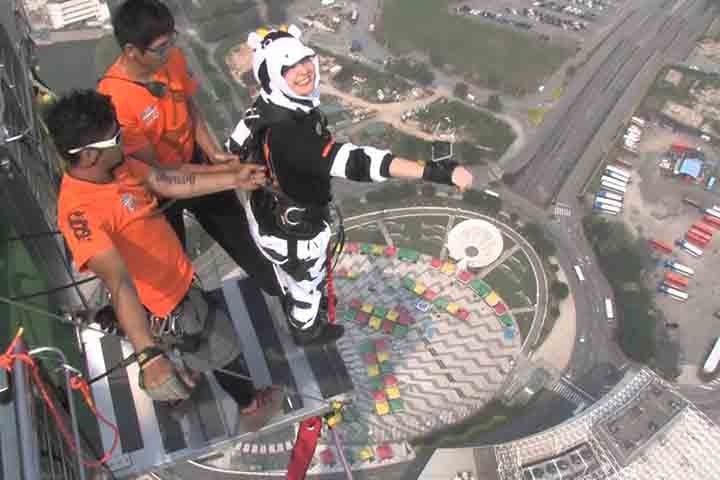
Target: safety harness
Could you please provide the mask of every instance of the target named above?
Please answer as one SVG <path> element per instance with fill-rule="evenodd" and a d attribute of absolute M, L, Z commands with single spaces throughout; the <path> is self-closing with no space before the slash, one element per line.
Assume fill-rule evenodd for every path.
<path fill-rule="evenodd" d="M 257 219 L 261 235 L 279 236 L 288 240 L 288 263 L 283 268 L 300 281 L 306 272 L 297 256 L 297 240 L 308 240 L 316 237 L 330 222 L 333 215 L 338 223 L 336 241 L 331 247 L 328 257 L 328 274 L 330 275 L 337 261 L 336 256 L 341 252 L 345 237 L 341 214 L 332 201 L 327 205 L 317 205 L 305 204 L 294 199 L 285 193 L 279 181 L 270 146 L 272 128 L 282 123 L 295 122 L 310 115 L 315 116 L 316 130 L 321 137 L 328 141 L 322 152 L 323 158 L 328 156 L 334 143 L 332 135 L 328 129 L 326 117 L 317 108 L 310 113 L 294 112 L 259 100 L 253 107 L 246 112 L 244 122 L 251 132 L 237 151 L 233 151 L 245 162 L 261 164 L 267 168 L 268 182 L 264 187 L 253 192 L 251 196 L 251 207 Z"/>

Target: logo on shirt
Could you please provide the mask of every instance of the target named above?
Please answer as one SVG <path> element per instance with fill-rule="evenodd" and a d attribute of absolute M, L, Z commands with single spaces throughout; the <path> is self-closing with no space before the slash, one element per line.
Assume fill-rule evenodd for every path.
<path fill-rule="evenodd" d="M 141 118 L 144 123 L 147 124 L 151 123 L 159 117 L 159 112 L 156 105 L 152 105 L 147 108 L 141 113 Z"/>
<path fill-rule="evenodd" d="M 121 196 L 121 204 L 130 212 L 134 212 L 136 207 L 136 204 L 135 199 L 133 195 L 129 193 L 126 193 Z"/>
<path fill-rule="evenodd" d="M 89 227 L 84 211 L 77 210 L 72 212 L 68 216 L 68 224 L 77 240 L 82 241 L 90 241 L 92 233 Z"/>

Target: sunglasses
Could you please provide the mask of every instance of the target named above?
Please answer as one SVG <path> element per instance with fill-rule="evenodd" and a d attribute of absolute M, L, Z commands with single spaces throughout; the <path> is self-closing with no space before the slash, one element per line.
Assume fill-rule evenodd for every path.
<path fill-rule="evenodd" d="M 121 142 L 121 132 L 119 129 L 116 134 L 112 138 L 96 142 L 80 147 L 70 149 L 66 152 L 71 155 L 76 154 L 84 150 L 89 149 L 98 149 L 100 150 L 113 148 L 119 146 Z"/>
<path fill-rule="evenodd" d="M 156 47 L 145 47 L 143 50 L 145 51 L 161 57 L 165 56 L 169 51 L 176 43 L 178 34 L 175 30 L 168 36 L 168 40 L 163 45 Z"/>

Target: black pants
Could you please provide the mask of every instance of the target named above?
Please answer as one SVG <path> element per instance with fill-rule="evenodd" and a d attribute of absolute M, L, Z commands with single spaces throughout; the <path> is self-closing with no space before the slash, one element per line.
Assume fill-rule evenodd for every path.
<path fill-rule="evenodd" d="M 253 382 L 243 379 L 215 369 L 213 372 L 219 384 L 236 402 L 240 409 L 248 407 L 253 400 L 255 395 L 255 391 Z M 222 368 L 225 370 L 249 377 L 249 373 L 241 356 L 240 355 Z"/>
<path fill-rule="evenodd" d="M 270 295 L 279 296 L 281 292 L 271 264 L 262 256 L 251 236 L 244 208 L 233 191 L 225 191 L 199 197 L 174 201 L 171 205 L 164 210 L 165 215 L 184 247 L 186 240 L 185 226 L 183 220 L 183 211 L 187 210 L 192 213 L 202 227 L 248 275 L 252 277 L 263 290 Z"/>

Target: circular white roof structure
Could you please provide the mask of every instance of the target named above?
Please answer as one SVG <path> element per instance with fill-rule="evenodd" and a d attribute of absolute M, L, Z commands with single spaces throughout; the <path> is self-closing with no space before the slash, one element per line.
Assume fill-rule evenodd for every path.
<path fill-rule="evenodd" d="M 470 219 L 462 222 L 457 225 L 449 232 L 447 244 L 450 256 L 466 268 L 481 268 L 491 264 L 499 258 L 503 250 L 503 238 L 499 229 L 488 221 L 477 219 Z"/>

